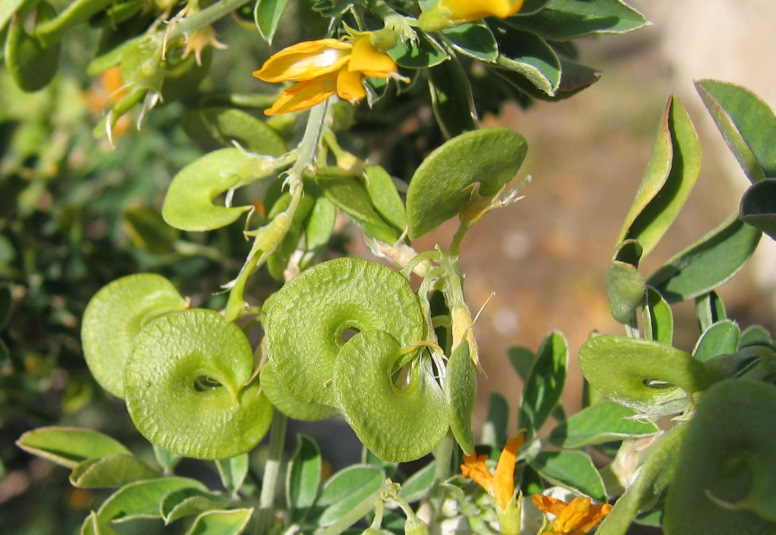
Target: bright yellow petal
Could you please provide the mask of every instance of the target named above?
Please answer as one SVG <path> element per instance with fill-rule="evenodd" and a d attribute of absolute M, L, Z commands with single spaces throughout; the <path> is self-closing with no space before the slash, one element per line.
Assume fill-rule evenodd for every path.
<path fill-rule="evenodd" d="M 469 22 L 492 16 L 502 18 L 506 18 L 515 14 L 522 8 L 523 0 L 441 0 L 439 5 L 447 9 L 451 12 L 450 19 L 463 22 Z"/>
<path fill-rule="evenodd" d="M 339 70 L 349 60 L 352 44 L 334 39 L 322 39 L 315 41 L 309 41 L 298 43 L 276 53 L 265 62 L 261 69 L 253 72 L 254 76 L 264 81 L 273 83 L 287 81 L 307 81 Z"/>
<path fill-rule="evenodd" d="M 478 483 L 482 488 L 490 493 L 493 477 L 486 465 L 485 462 L 488 458 L 487 454 L 478 457 L 475 452 L 474 454 L 468 456 L 464 455 L 464 463 L 461 467 L 462 475 L 471 479 Z"/>
<path fill-rule="evenodd" d="M 612 507 L 609 503 L 605 504 L 600 504 L 589 508 L 587 515 L 576 526 L 579 534 L 583 534 L 588 532 L 606 516 L 611 511 Z"/>
<path fill-rule="evenodd" d="M 337 93 L 340 98 L 353 102 L 361 100 L 366 97 L 366 92 L 362 84 L 362 76 L 360 72 L 352 72 L 345 68 L 342 68 L 337 75 L 336 88 Z"/>
<path fill-rule="evenodd" d="M 330 76 L 308 81 L 296 83 L 291 87 L 283 91 L 270 108 L 263 112 L 268 116 L 297 111 L 317 105 L 336 93 L 336 76 Z"/>
<path fill-rule="evenodd" d="M 514 478 L 514 474 L 517 457 L 517 453 L 522 445 L 524 440 L 524 435 L 520 434 L 510 439 L 501 453 L 499 459 L 494 476 L 493 487 L 493 497 L 503 510 L 511 500 L 515 493 Z"/>
<path fill-rule="evenodd" d="M 398 71 L 397 65 L 391 57 L 384 53 L 380 52 L 374 48 L 369 37 L 365 36 L 357 40 L 353 46 L 350 62 L 348 64 L 348 70 L 352 72 L 360 72 L 367 76 L 382 78 L 386 78 Z"/>

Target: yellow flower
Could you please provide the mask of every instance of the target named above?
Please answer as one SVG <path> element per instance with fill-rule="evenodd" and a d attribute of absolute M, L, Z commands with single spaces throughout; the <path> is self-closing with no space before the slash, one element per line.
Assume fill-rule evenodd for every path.
<path fill-rule="evenodd" d="M 499 457 L 495 473 L 491 474 L 485 463 L 489 456 L 483 455 L 478 457 L 475 453 L 464 457 L 464 463 L 461 467 L 462 475 L 472 479 L 488 492 L 502 511 L 507 509 L 515 494 L 514 475 L 517 453 L 524 441 L 524 436 L 520 434 L 509 440 Z"/>
<path fill-rule="evenodd" d="M 280 96 L 264 114 L 271 115 L 296 111 L 311 107 L 336 94 L 342 99 L 354 102 L 364 99 L 367 94 L 362 84 L 363 76 L 386 78 L 396 75 L 398 71 L 396 64 L 390 56 L 374 48 L 368 35 L 364 35 L 353 41 L 332 39 L 332 38 L 303 42 L 293 45 L 271 56 L 264 64 L 261 69 L 253 72 L 254 76 L 264 81 L 273 83 L 289 81 L 296 83 L 282 92 Z"/>
<path fill-rule="evenodd" d="M 440 0 L 433 8 L 421 14 L 419 21 L 419 27 L 425 31 L 436 31 L 493 16 L 500 18 L 507 18 L 517 13 L 523 7 L 523 0 Z"/>
<path fill-rule="evenodd" d="M 541 511 L 555 515 L 555 519 L 549 527 L 544 532 L 545 534 L 558 535 L 583 535 L 589 531 L 604 517 L 611 511 L 612 506 L 608 504 L 601 504 L 591 507 L 591 498 L 576 497 L 568 504 L 561 500 L 535 493 L 532 497 L 533 504 Z"/>

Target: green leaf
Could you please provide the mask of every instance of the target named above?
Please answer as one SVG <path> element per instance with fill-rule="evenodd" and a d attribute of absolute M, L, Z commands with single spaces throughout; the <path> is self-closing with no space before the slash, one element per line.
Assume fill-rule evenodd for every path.
<path fill-rule="evenodd" d="M 509 406 L 505 397 L 497 392 L 491 392 L 488 408 L 488 413 L 481 432 L 481 443 L 494 447 L 505 444 L 507 440 L 507 429 L 509 418 Z"/>
<path fill-rule="evenodd" d="M 429 69 L 429 87 L 431 95 L 432 108 L 437 122 L 440 127 L 445 138 L 449 139 L 465 132 L 476 130 L 478 126 L 478 121 L 470 84 L 465 72 L 456 57 Z"/>
<path fill-rule="evenodd" d="M 216 466 L 224 488 L 230 493 L 234 494 L 240 490 L 249 470 L 249 458 L 247 452 L 227 459 L 216 460 Z"/>
<path fill-rule="evenodd" d="M 501 24 L 494 28 L 494 33 L 499 45 L 499 55 L 495 63 L 499 68 L 516 72 L 529 81 L 532 85 L 543 93 L 551 97 L 555 95 L 561 81 L 561 65 L 558 56 L 545 40 L 533 33 L 520 30 Z"/>
<path fill-rule="evenodd" d="M 460 213 L 467 205 L 472 197 L 473 188 L 478 184 L 480 196 L 494 196 L 513 179 L 522 164 L 527 152 L 527 144 L 523 136 L 507 128 L 495 127 L 465 133 L 448 141 L 431 153 L 417 169 L 410 183 L 406 201 L 410 239 L 415 239 L 429 232 L 444 222 Z"/>
<path fill-rule="evenodd" d="M 178 292 L 176 288 L 164 277 L 148 273 L 141 273 L 123 277 L 112 282 L 100 289 L 87 304 L 82 323 L 81 335 L 85 359 L 94 378 L 105 390 L 120 398 L 124 398 L 124 370 L 126 362 L 133 349 L 136 336 L 147 323 L 165 314 L 186 308 L 189 304 Z"/>
<path fill-rule="evenodd" d="M 464 340 L 452 353 L 449 358 L 446 370 L 446 379 L 444 385 L 444 392 L 449 414 L 450 427 L 457 442 L 465 455 L 471 455 L 474 450 L 474 437 L 472 427 L 472 413 L 476 399 L 477 389 L 476 371 L 469 352 L 469 344 Z"/>
<path fill-rule="evenodd" d="M 167 493 L 162 500 L 160 506 L 160 513 L 166 524 L 169 524 L 180 518 L 193 515 L 198 515 L 204 512 L 213 510 L 222 509 L 229 504 L 229 499 L 220 494 L 213 493 L 199 488 L 189 487 L 185 487 L 180 489 Z"/>
<path fill-rule="evenodd" d="M 381 241 L 393 244 L 398 238 L 397 232 L 387 223 L 383 220 L 375 209 L 366 188 L 356 176 L 337 168 L 328 167 L 319 169 L 315 179 L 317 185 L 334 205 L 351 217 L 354 223 L 365 232 Z"/>
<path fill-rule="evenodd" d="M 383 487 L 385 475 L 381 468 L 365 465 L 352 465 L 334 474 L 324 485 L 315 504 L 316 515 L 314 520 L 316 525 L 325 527 L 333 524 L 363 503 L 374 505 Z"/>
<path fill-rule="evenodd" d="M 526 430 L 526 439 L 530 439 L 542 426 L 551 414 L 559 401 L 564 387 L 568 363 L 568 345 L 562 334 L 558 332 L 552 332 L 545 339 L 537 354 L 538 356 L 530 377 L 524 386 L 519 413 L 518 428 Z"/>
<path fill-rule="evenodd" d="M 152 443 L 164 449 L 188 457 L 213 460 L 230 458 L 253 449 L 267 433 L 272 417 L 272 406 L 263 394 L 254 374 L 253 350 L 246 336 L 240 328 L 216 312 L 204 309 L 189 309 L 165 315 L 147 324 L 136 338 L 136 347 L 125 366 L 125 392 L 128 412 L 138 430 Z"/>
<path fill-rule="evenodd" d="M 322 195 L 315 198 L 315 204 L 310 215 L 306 221 L 305 226 L 305 249 L 315 255 L 321 251 L 328 243 L 333 233 L 336 221 L 337 210 L 335 205 Z"/>
<path fill-rule="evenodd" d="M 744 265 L 754 252 L 761 237 L 761 231 L 746 224 L 733 216 L 697 242 L 672 258 L 647 280 L 648 284 L 658 290 L 669 303 L 673 303 L 697 297 L 718 287 L 734 276 Z"/>
<path fill-rule="evenodd" d="M 495 61 L 498 55 L 498 47 L 492 32 L 483 22 L 478 23 L 469 23 L 442 30 L 442 34 L 452 45 L 455 50 L 465 55 L 484 62 L 491 62 Z"/>
<path fill-rule="evenodd" d="M 318 494 L 319 486 L 321 482 L 322 466 L 323 461 L 317 445 L 311 438 L 299 435 L 297 447 L 289 463 L 286 475 L 286 502 L 291 511 L 293 521 L 300 521 L 313 504 Z"/>
<path fill-rule="evenodd" d="M 182 488 L 194 488 L 205 490 L 204 485 L 197 480 L 183 477 L 173 476 L 135 482 L 126 485 L 111 495 L 102 505 L 97 513 L 100 520 L 106 522 L 112 521 L 121 522 L 142 518 L 161 518 L 160 505 L 167 494 Z"/>
<path fill-rule="evenodd" d="M 430 462 L 416 472 L 403 483 L 399 492 L 399 497 L 410 503 L 419 501 L 426 497 L 434 485 L 435 479 L 435 473 L 436 463 Z"/>
<path fill-rule="evenodd" d="M 549 443 L 564 448 L 578 448 L 612 441 L 643 437 L 658 433 L 660 429 L 653 423 L 647 420 L 638 420 L 636 411 L 612 401 L 604 400 L 580 411 L 553 429 L 548 438 Z"/>
<path fill-rule="evenodd" d="M 140 460 L 133 456 L 125 453 L 118 453 L 99 458 L 90 458 L 77 465 L 73 470 L 70 476 L 70 481 L 75 487 L 86 488 L 117 488 L 132 482 L 159 477 L 159 473 Z"/>
<path fill-rule="evenodd" d="M 81 528 L 80 535 L 118 535 L 118 533 L 112 528 L 108 522 L 102 520 L 98 517 L 96 512 L 92 511 L 88 517 L 85 520 Z"/>
<path fill-rule="evenodd" d="M 243 165 L 252 159 L 237 148 L 225 148 L 210 153 L 183 168 L 174 178 L 168 189 L 162 211 L 165 221 L 172 226 L 182 230 L 203 231 L 221 228 L 234 222 L 245 212 L 252 206 L 230 207 L 214 205 L 213 201 L 218 196 L 250 180 L 259 178 L 240 172 Z"/>
<path fill-rule="evenodd" d="M 559 101 L 570 97 L 598 81 L 602 74 L 599 70 L 559 57 L 561 72 L 560 82 L 552 95 L 540 90 L 527 78 L 520 73 L 488 64 L 487 68 L 515 88 L 534 98 L 547 101 Z"/>
<path fill-rule="evenodd" d="M 249 522 L 253 512 L 254 508 L 241 508 L 243 509 L 219 510 L 208 511 L 200 514 L 196 519 L 191 527 L 186 533 L 186 535 L 238 535 L 244 531 Z"/>
<path fill-rule="evenodd" d="M 119 442 L 108 436 L 92 430 L 63 427 L 42 427 L 24 433 L 16 443 L 21 448 L 30 453 L 51 461 L 62 466 L 73 469 L 80 463 L 88 459 L 105 457 L 115 454 L 124 454 L 131 455 L 130 451 Z"/>
<path fill-rule="evenodd" d="M 772 418 L 776 411 L 776 388 L 771 384 L 749 381 L 730 380 L 721 382 L 708 390 L 700 401 L 696 413 L 688 425 L 687 435 L 679 455 L 678 466 L 667 496 L 664 517 L 664 527 L 668 535 L 683 534 L 776 533 L 776 465 L 772 462 L 776 447 L 776 428 L 772 424 Z"/>
<path fill-rule="evenodd" d="M 224 107 L 211 107 L 188 111 L 181 117 L 181 124 L 185 132 L 194 140 L 207 145 L 211 148 L 226 147 L 233 147 L 235 142 L 245 150 L 258 154 L 263 154 L 275 157 L 280 156 L 287 152 L 286 144 L 277 132 L 264 122 L 245 112 L 237 109 Z"/>
<path fill-rule="evenodd" d="M 724 304 L 715 291 L 712 291 L 696 297 L 696 313 L 702 333 L 713 324 L 726 319 L 727 315 L 725 309 Z"/>
<path fill-rule="evenodd" d="M 678 462 L 678 454 L 683 442 L 686 432 L 686 426 L 680 425 L 662 435 L 656 443 L 642 455 L 645 459 L 641 467 L 637 478 L 616 501 L 611 511 L 603 520 L 596 532 L 597 535 L 626 535 L 634 520 L 640 512 L 650 510 L 658 501 L 663 492 L 672 481 Z"/>
<path fill-rule="evenodd" d="M 673 314 L 669 305 L 654 288 L 648 288 L 646 301 L 643 312 L 644 332 L 646 339 L 660 342 L 666 344 L 671 344 L 673 340 Z"/>
<path fill-rule="evenodd" d="M 545 479 L 553 484 L 565 487 L 591 497 L 597 501 L 606 502 L 606 494 L 604 485 L 600 475 L 593 464 L 589 456 L 585 452 L 565 450 L 561 451 L 541 451 L 534 457 L 528 459 L 529 466 L 538 472 Z"/>
<path fill-rule="evenodd" d="M 254 10 L 254 18 L 260 34 L 267 43 L 271 44 L 278 27 L 283 14 L 290 0 L 257 0 Z"/>
<path fill-rule="evenodd" d="M 644 257 L 655 247 L 680 211 L 697 179 L 700 169 L 700 146 L 695 131 L 685 110 L 677 99 L 670 98 L 660 124 L 650 160 L 633 202 L 626 217 L 617 242 L 629 239 L 637 240 L 642 247 Z"/>
<path fill-rule="evenodd" d="M 599 34 L 613 34 L 629 32 L 647 25 L 647 21 L 642 14 L 619 0 L 588 0 L 581 2 L 577 0 L 551 0 L 544 8 L 533 14 L 517 16 L 509 19 L 509 24 L 538 34 L 547 39 L 561 41 Z"/>
<path fill-rule="evenodd" d="M 738 350 L 741 334 L 740 329 L 736 323 L 730 320 L 722 320 L 711 325 L 705 330 L 699 338 L 693 350 L 693 356 L 700 361 L 705 361 L 722 354 L 733 353 Z"/>
<path fill-rule="evenodd" d="M 535 364 L 537 357 L 535 353 L 526 347 L 516 346 L 508 349 L 508 356 L 510 363 L 521 379 L 525 382 L 527 381 Z"/>
<path fill-rule="evenodd" d="M 22 17 L 16 17 L 11 20 L 6 39 L 4 54 L 5 63 L 14 81 L 20 89 L 26 92 L 38 91 L 48 85 L 57 73 L 61 46 L 58 40 L 47 42 L 34 34 L 28 34 L 24 27 Z M 53 20 L 56 16 L 56 11 L 48 2 L 42 1 L 36 5 L 36 27 L 47 20 Z"/>
<path fill-rule="evenodd" d="M 741 334 L 740 343 L 741 348 L 752 346 L 760 345 L 768 347 L 772 344 L 769 331 L 760 325 L 750 325 L 749 327 L 745 328 Z"/>
<path fill-rule="evenodd" d="M 741 220 L 765 233 L 776 241 L 776 179 L 763 179 L 750 187 L 745 193 L 742 199 L 740 207 L 740 216 Z"/>
<path fill-rule="evenodd" d="M 637 269 L 643 252 L 641 245 L 635 240 L 624 240 L 618 247 L 608 268 L 606 276 L 606 285 L 610 311 L 614 319 L 623 324 L 628 323 L 634 316 L 638 307 L 642 304 L 646 290 L 645 281 Z"/>
<path fill-rule="evenodd" d="M 407 228 L 407 221 L 406 210 L 393 179 L 383 167 L 374 164 L 368 166 L 364 173 L 365 185 L 370 198 L 376 210 L 382 218 L 396 229 L 402 232 Z"/>
<path fill-rule="evenodd" d="M 399 67 L 411 69 L 421 69 L 435 66 L 449 59 L 449 56 L 442 46 L 438 43 L 430 36 L 423 32 L 417 32 L 418 40 L 406 43 L 399 39 L 395 46 L 386 53 L 394 59 Z"/>
<path fill-rule="evenodd" d="M 714 380 L 703 364 L 684 351 L 655 341 L 614 336 L 603 335 L 591 338 L 580 348 L 579 361 L 583 374 L 593 387 L 608 397 L 645 415 L 656 416 L 678 412 L 685 408 L 689 402 L 688 397 L 707 388 Z"/>
<path fill-rule="evenodd" d="M 766 178 L 776 178 L 776 146 L 773 142 L 776 137 L 776 117 L 767 104 L 749 90 L 733 84 L 710 80 L 702 80 L 695 83 L 696 88 L 731 150 L 736 157 L 747 176 L 753 183 Z"/>

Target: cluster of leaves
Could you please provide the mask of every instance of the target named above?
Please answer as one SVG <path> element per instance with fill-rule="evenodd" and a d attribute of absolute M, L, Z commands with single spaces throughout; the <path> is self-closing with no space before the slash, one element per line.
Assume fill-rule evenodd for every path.
<path fill-rule="evenodd" d="M 166 190 L 161 215 L 147 206 L 118 210 L 115 200 L 100 208 L 103 181 L 90 189 L 88 178 L 106 174 L 107 156 L 92 165 L 68 161 L 61 146 L 37 143 L 50 134 L 45 119 L 8 115 L 15 159 L 2 186 L 14 192 L 6 211 L 24 217 L 2 219 L 7 276 L 27 290 L 51 281 L 102 286 L 84 309 L 84 294 L 64 294 L 70 327 L 83 315 L 83 350 L 93 379 L 110 394 L 124 400 L 133 423 L 154 448 L 153 460 L 94 430 L 46 426 L 23 434 L 19 447 L 68 468 L 75 487 L 117 489 L 82 523 L 81 534 L 115 533 L 141 519 L 156 518 L 192 533 L 387 531 L 424 534 L 431 527 L 508 533 L 490 498 L 453 472 L 462 454 L 495 457 L 506 440 L 509 401 L 494 395 L 479 446 L 471 424 L 479 357 L 457 257 L 465 235 L 487 212 L 509 204 L 517 192 L 506 189 L 526 158 L 527 142 L 507 128 L 479 129 L 477 117 L 505 100 L 563 99 L 594 83 L 599 73 L 576 62 L 575 38 L 634 30 L 646 23 L 640 14 L 619 0 L 526 0 L 516 15 L 439 26 L 425 25 L 423 17 L 444 2 L 317 1 L 310 10 L 298 5 L 298 21 L 315 19 L 329 36 L 386 31 L 396 39 L 387 49 L 409 86 L 367 77 L 364 82 L 370 109 L 362 123 L 348 103 L 328 100 L 310 109 L 303 132 L 296 130 L 293 116 L 259 120 L 252 111 L 267 106 L 275 97 L 196 93 L 216 69 L 210 25 L 228 14 L 254 20 L 260 36 L 270 42 L 280 28 L 289 0 L 258 0 L 246 14 L 247 0 L 206 3 L 75 0 L 59 14 L 47 1 L 13 0 L 0 8 L 0 27 L 7 33 L 4 57 L 10 78 L 23 91 L 42 90 L 54 110 L 67 109 L 57 74 L 66 31 L 88 23 L 100 37 L 86 70 L 91 75 L 118 68 L 125 87 L 107 102 L 105 123 L 96 130 L 117 138 L 120 118 L 135 113 L 141 120 L 162 103 L 194 141 L 214 150 L 179 168 Z M 526 382 L 516 411 L 527 440 L 520 451 L 516 483 L 521 495 L 559 488 L 600 501 L 617 500 L 598 533 L 624 533 L 633 522 L 660 523 L 668 533 L 774 531 L 772 459 L 776 440 L 765 422 L 776 407 L 774 342 L 762 327 L 743 330 L 728 318 L 714 289 L 732 277 L 754 252 L 762 232 L 775 237 L 773 183 L 776 178 L 776 119 L 767 106 L 744 88 L 705 80 L 698 91 L 753 184 L 735 215 L 645 280 L 639 271 L 640 259 L 654 248 L 683 205 L 697 177 L 701 152 L 688 116 L 678 101 L 670 100 L 642 184 L 626 220 L 607 275 L 611 312 L 625 326 L 627 336 L 593 336 L 582 348 L 579 361 L 591 389 L 581 412 L 567 418 L 559 404 L 570 355 L 561 334 L 551 332 L 537 353 L 515 348 L 509 358 Z M 38 259 L 4 234 L 41 230 L 34 218 L 45 186 L 23 182 L 52 163 L 79 169 L 81 184 L 69 191 L 48 233 L 74 233 L 56 261 Z M 322 420 L 341 413 L 364 445 L 363 461 L 323 480 L 323 459 L 314 441 L 301 436 L 291 459 L 283 458 L 287 419 Z M 379 164 L 368 164 L 353 154 L 371 151 L 357 125 L 376 125 L 397 136 L 395 125 L 428 103 L 433 111 L 435 133 L 424 132 L 420 165 L 387 147 Z M 86 221 L 98 209 L 124 223 L 134 244 L 151 256 L 128 252 L 105 234 L 112 264 L 127 256 L 126 273 L 151 268 L 166 275 L 131 274 L 107 284 L 91 272 L 101 250 L 83 239 Z M 401 269 L 400 273 L 369 260 L 347 258 L 319 261 L 336 254 L 338 214 L 348 217 L 374 252 Z M 672 303 L 695 298 L 702 333 L 692 354 L 673 347 Z M 182 456 L 215 461 L 223 489 L 175 473 Z M 417 253 L 412 241 L 456 217 L 460 227 L 448 247 Z M 549 530 L 544 516 L 519 498 L 525 532 Z M 0 327 L 10 312 L 11 335 L 23 308 L 10 306 L 12 291 L 0 292 Z M 0 344 L 12 382 L 24 371 L 16 349 Z M 434 453 L 434 460 L 408 478 L 398 464 Z M 599 471 L 587 450 L 593 447 L 615 459 Z M 240 268 L 222 296 L 201 297 L 215 288 Z M 255 276 L 263 267 L 276 282 L 258 287 Z M 557 424 L 544 439 L 537 432 L 553 417 Z M 212 263 L 185 269 L 189 258 L 207 258 Z M 660 429 L 658 418 L 681 413 L 681 417 Z M 42 265 L 53 271 L 40 280 L 31 276 Z M 270 442 L 259 456 L 256 447 L 267 434 Z M 263 343 L 250 342 L 260 324 Z M 721 417 L 733 423 L 723 431 L 716 424 Z M 108 280 L 126 274 L 105 268 Z M 48 306 L 54 292 L 40 292 Z M 75 205 L 79 218 L 63 209 Z"/>

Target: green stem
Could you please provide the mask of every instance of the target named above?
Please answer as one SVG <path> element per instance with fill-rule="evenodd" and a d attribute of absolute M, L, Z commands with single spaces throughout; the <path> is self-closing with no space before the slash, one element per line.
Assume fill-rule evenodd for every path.
<path fill-rule="evenodd" d="M 69 5 L 63 12 L 56 17 L 41 24 L 35 28 L 34 35 L 40 39 L 44 44 L 50 45 L 57 42 L 68 28 L 86 22 L 94 15 L 98 13 L 112 4 L 115 0 L 77 0 Z"/>
<path fill-rule="evenodd" d="M 273 418 L 270 430 L 269 458 L 266 462 L 262 486 L 259 499 L 258 526 L 257 533 L 268 533 L 271 526 L 276 493 L 281 475 L 281 470 L 287 423 L 287 417 L 276 409 L 273 409 Z"/>
<path fill-rule="evenodd" d="M 206 27 L 234 11 L 250 1 L 251 0 L 222 0 L 190 16 L 186 17 L 181 21 L 174 25 L 168 35 L 168 41 L 184 35 Z"/>

